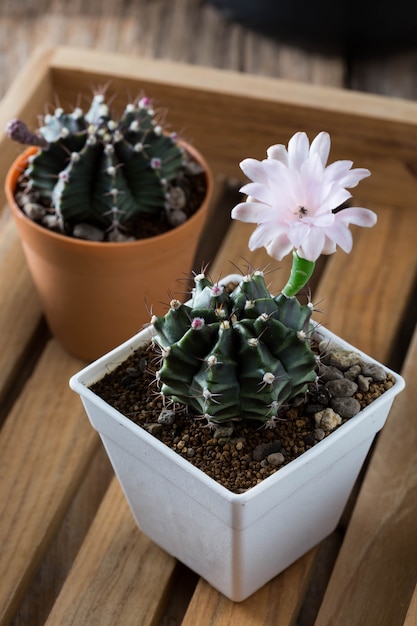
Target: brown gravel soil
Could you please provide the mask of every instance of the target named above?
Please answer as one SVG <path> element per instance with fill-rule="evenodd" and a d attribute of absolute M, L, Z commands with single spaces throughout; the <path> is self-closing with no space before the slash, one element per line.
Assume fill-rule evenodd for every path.
<path fill-rule="evenodd" d="M 154 355 L 147 348 L 141 348 L 130 356 L 127 360 L 91 387 L 95 393 L 134 422 L 145 429 L 194 465 L 228 489 L 236 493 L 244 492 L 292 461 L 331 433 L 317 426 L 316 412 L 324 409 L 331 401 L 324 385 L 313 384 L 305 396 L 281 412 L 276 428 L 268 429 L 256 422 L 252 423 L 234 422 L 233 431 L 223 428 L 213 432 L 196 416 L 188 413 L 184 407 L 176 408 L 174 416 L 169 409 L 161 414 L 164 409 L 161 399 L 155 391 L 154 378 L 150 371 L 150 363 Z M 354 395 L 363 409 L 393 385 L 393 379 L 389 374 L 383 382 L 370 382 L 368 391 L 356 391 Z M 341 425 L 348 420 L 341 419 Z"/>

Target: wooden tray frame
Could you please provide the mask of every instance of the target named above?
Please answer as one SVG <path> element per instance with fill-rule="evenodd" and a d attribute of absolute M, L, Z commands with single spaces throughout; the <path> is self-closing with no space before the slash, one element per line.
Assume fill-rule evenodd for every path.
<path fill-rule="evenodd" d="M 81 94 L 106 85 L 118 94 L 113 106 L 121 108 L 128 98 L 145 92 L 167 111 L 167 120 L 172 128 L 178 130 L 205 153 L 216 174 L 235 178 L 241 176 L 238 164 L 245 157 L 263 158 L 266 148 L 273 143 L 285 143 L 296 130 L 305 130 L 311 137 L 321 130 L 327 130 L 332 136 L 332 159 L 349 158 L 359 167 L 365 166 L 372 170 L 372 177 L 361 184 L 361 199 L 370 206 L 380 203 L 410 206 L 415 204 L 417 185 L 415 175 L 417 171 L 417 103 L 405 100 L 250 75 L 230 71 L 69 47 L 57 47 L 38 50 L 16 78 L 0 105 L 0 128 L 4 129 L 6 122 L 13 117 L 21 117 L 33 128 L 37 123 L 37 117 L 49 105 L 52 109 L 58 102 L 65 106 L 75 106 Z M 2 130 L 0 137 L 0 171 L 4 173 L 20 147 L 9 141 Z"/>

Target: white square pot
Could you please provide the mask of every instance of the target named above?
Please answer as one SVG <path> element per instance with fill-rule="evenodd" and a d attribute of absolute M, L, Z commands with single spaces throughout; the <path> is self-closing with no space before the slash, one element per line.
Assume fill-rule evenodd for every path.
<path fill-rule="evenodd" d="M 395 385 L 361 412 L 297 459 L 285 466 L 256 486 L 241 494 L 232 493 L 110 406 L 90 390 L 89 386 L 120 364 L 135 350 L 150 339 L 151 331 L 146 329 L 71 378 L 70 385 L 81 397 L 92 426 L 98 431 L 140 529 L 162 548 L 188 566 L 233 601 L 242 601 L 286 568 L 331 533 L 335 529 L 375 435 L 383 427 L 394 398 L 405 387 L 403 378 L 385 367 L 395 378 Z M 324 337 L 360 354 L 365 361 L 377 362 L 321 327 L 320 332 Z"/>

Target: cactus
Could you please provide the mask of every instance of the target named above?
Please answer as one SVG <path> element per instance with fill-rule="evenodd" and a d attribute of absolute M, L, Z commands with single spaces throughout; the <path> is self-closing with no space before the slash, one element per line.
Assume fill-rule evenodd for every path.
<path fill-rule="evenodd" d="M 30 158 L 25 174 L 31 201 L 47 207 L 48 222 L 67 234 L 73 234 L 74 227 L 79 223 L 90 225 L 105 233 L 107 239 L 117 240 L 119 235 L 131 235 L 135 220 L 142 217 L 159 218 L 164 214 L 172 226 L 186 220 L 176 183 L 186 169 L 184 150 L 178 145 L 176 134 L 167 135 L 157 121 L 150 100 L 144 97 L 127 106 L 118 121 L 113 119 L 103 94 L 95 94 L 87 114 L 77 107 L 72 113 L 65 113 L 61 107 L 44 117 L 44 123 L 35 134 L 19 120 L 10 121 L 6 130 L 11 139 L 39 147 L 38 152 Z"/>
<path fill-rule="evenodd" d="M 307 384 L 316 380 L 316 359 L 308 340 L 312 306 L 303 305 L 294 297 L 287 297 L 282 293 L 273 298 L 268 291 L 262 271 L 256 271 L 246 277 L 230 292 L 219 284 L 214 284 L 203 274 L 196 276 L 192 299 L 187 305 L 172 299 L 168 312 L 163 316 L 152 318 L 154 344 L 161 357 L 161 366 L 155 377 L 163 397 L 189 406 L 212 426 L 235 420 L 257 420 L 268 426 L 276 425 L 279 408 L 297 395 L 307 391 Z"/>

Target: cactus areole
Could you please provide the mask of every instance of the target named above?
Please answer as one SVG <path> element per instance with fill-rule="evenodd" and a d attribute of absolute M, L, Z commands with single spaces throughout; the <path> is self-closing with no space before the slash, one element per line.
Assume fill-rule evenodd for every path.
<path fill-rule="evenodd" d="M 11 120 L 6 127 L 8 137 L 23 144 L 35 146 L 39 149 L 30 157 L 16 194 L 18 203 L 27 215 L 44 226 L 67 235 L 100 241 L 128 241 L 158 234 L 181 224 L 199 207 L 205 194 L 204 172 L 188 154 L 175 133 L 165 132 L 148 98 L 144 97 L 128 105 L 118 120 L 113 119 L 104 95 L 100 93 L 93 97 L 89 110 L 85 115 L 79 107 L 66 114 L 61 107 L 45 116 L 43 125 L 34 134 L 19 120 Z M 195 187 L 198 191 L 194 203 L 190 208 L 190 199 L 196 196 Z"/>
<path fill-rule="evenodd" d="M 153 342 L 161 356 L 161 366 L 155 377 L 163 397 L 191 407 L 198 416 L 204 417 L 211 426 L 234 420 L 255 420 L 274 427 L 281 406 L 297 395 L 306 392 L 308 384 L 316 380 L 316 358 L 309 344 L 311 305 L 303 305 L 294 297 L 288 297 L 281 293 L 275 298 L 268 292 L 262 272 L 256 271 L 246 277 L 231 291 L 220 284 L 214 284 L 203 274 L 196 276 L 192 299 L 187 305 L 173 299 L 166 316 L 152 318 L 154 333 Z"/>

